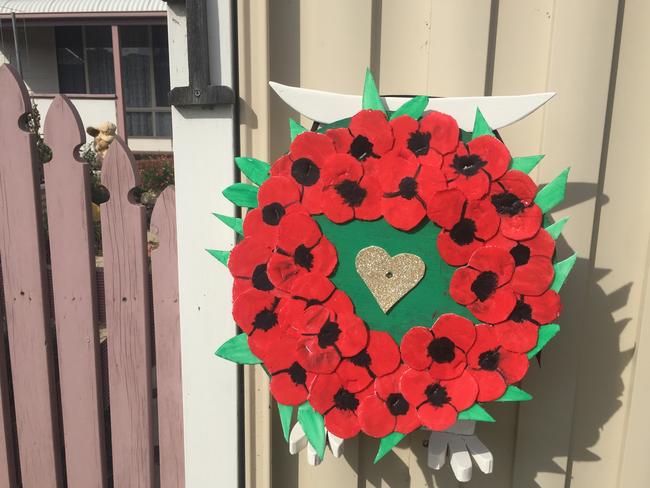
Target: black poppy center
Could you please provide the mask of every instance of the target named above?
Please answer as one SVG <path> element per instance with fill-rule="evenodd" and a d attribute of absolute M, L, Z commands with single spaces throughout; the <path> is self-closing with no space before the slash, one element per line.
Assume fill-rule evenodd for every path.
<path fill-rule="evenodd" d="M 386 403 L 387 407 L 391 414 L 395 416 L 404 415 L 408 412 L 409 404 L 402 394 L 398 393 L 391 393 L 388 397 Z"/>
<path fill-rule="evenodd" d="M 411 134 L 407 142 L 407 147 L 414 155 L 419 156 L 426 155 L 430 148 L 429 146 L 431 138 L 431 133 L 427 132 L 416 131 Z"/>
<path fill-rule="evenodd" d="M 321 328 L 318 334 L 318 343 L 321 348 L 325 348 L 334 345 L 338 339 L 341 333 L 341 331 L 338 324 L 334 322 L 328 321 Z"/>
<path fill-rule="evenodd" d="M 528 304 L 521 300 L 517 300 L 516 304 L 508 319 L 518 323 L 521 323 L 525 321 L 531 321 L 532 317 L 532 307 Z"/>
<path fill-rule="evenodd" d="M 410 200 L 416 196 L 417 188 L 417 181 L 412 177 L 405 177 L 400 181 L 399 186 L 399 192 L 400 196 L 406 199 Z"/>
<path fill-rule="evenodd" d="M 275 202 L 262 207 L 262 221 L 268 225 L 277 226 L 280 222 L 280 221 L 285 214 L 285 209 L 280 203 Z"/>
<path fill-rule="evenodd" d="M 492 203 L 498 213 L 511 216 L 517 215 L 523 211 L 525 207 L 519 198 L 515 194 L 508 192 L 493 195 L 491 198 Z"/>
<path fill-rule="evenodd" d="M 479 356 L 478 363 L 481 369 L 488 371 L 494 371 L 497 369 L 499 362 L 500 354 L 498 350 L 491 350 L 483 352 Z"/>
<path fill-rule="evenodd" d="M 267 267 L 265 263 L 256 266 L 253 272 L 251 278 L 254 288 L 264 291 L 269 291 L 274 289 L 274 285 L 270 281 L 267 274 Z"/>
<path fill-rule="evenodd" d="M 457 172 L 466 176 L 471 176 L 476 174 L 482 168 L 487 164 L 486 161 L 482 160 L 478 155 L 472 154 L 468 154 L 470 155 L 455 156 L 452 165 Z"/>
<path fill-rule="evenodd" d="M 359 400 L 355 396 L 354 394 L 343 388 L 340 388 L 334 396 L 334 402 L 336 407 L 343 410 L 355 411 L 359 404 Z"/>
<path fill-rule="evenodd" d="M 363 202 L 368 192 L 355 181 L 349 180 L 345 180 L 333 187 L 346 204 L 351 207 L 359 207 Z"/>
<path fill-rule="evenodd" d="M 475 234 L 477 229 L 476 224 L 473 220 L 464 218 L 452 227 L 450 233 L 450 237 L 456 244 L 461 245 L 467 245 L 472 243 L 475 239 Z"/>
<path fill-rule="evenodd" d="M 428 346 L 428 353 L 434 362 L 439 363 L 448 363 L 454 360 L 455 356 L 455 345 L 448 337 L 440 337 L 432 340 Z"/>
<path fill-rule="evenodd" d="M 264 309 L 257 314 L 253 322 L 253 328 L 262 330 L 267 331 L 273 327 L 277 324 L 277 317 L 276 313 L 268 309 Z"/>
<path fill-rule="evenodd" d="M 373 155 L 373 145 L 366 136 L 359 135 L 355 137 L 350 145 L 349 153 L 355 158 L 360 161 L 363 161 L 369 157 Z"/>
<path fill-rule="evenodd" d="M 305 246 L 306 245 L 301 244 L 295 249 L 294 256 L 294 261 L 297 265 L 302 267 L 310 271 L 312 267 L 314 258 L 312 253 L 310 249 Z"/>
<path fill-rule="evenodd" d="M 434 406 L 439 407 L 449 402 L 450 399 L 447 393 L 447 389 L 438 383 L 427 386 L 425 390 L 425 394 L 429 403 Z"/>
<path fill-rule="evenodd" d="M 356 355 L 350 358 L 350 361 L 357 366 L 364 367 L 368 368 L 371 364 L 371 358 L 367 351 L 364 350 Z"/>
<path fill-rule="evenodd" d="M 305 385 L 307 377 L 305 369 L 296 362 L 295 361 L 287 371 L 292 381 L 297 385 Z"/>
<path fill-rule="evenodd" d="M 485 271 L 480 273 L 471 285 L 471 289 L 480 301 L 484 301 L 492 295 L 497 288 L 498 278 L 494 272 L 489 271 Z"/>
<path fill-rule="evenodd" d="M 300 158 L 292 163 L 291 173 L 292 177 L 301 185 L 309 187 L 317 183 L 320 177 L 320 170 L 316 164 L 311 160 L 307 158 Z"/>
<path fill-rule="evenodd" d="M 510 254 L 514 259 L 516 266 L 521 266 L 527 264 L 530 258 L 530 248 L 522 244 L 518 244 L 510 250 Z"/>

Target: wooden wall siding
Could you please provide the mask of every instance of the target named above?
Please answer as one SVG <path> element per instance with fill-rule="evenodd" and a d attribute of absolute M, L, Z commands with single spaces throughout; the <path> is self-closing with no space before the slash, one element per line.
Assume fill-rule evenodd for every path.
<path fill-rule="evenodd" d="M 650 478 L 650 464 L 645 461 L 650 424 L 647 413 L 650 360 L 647 311 L 650 240 L 650 168 L 642 137 L 650 128 L 647 115 L 650 36 L 643 23 L 650 17 L 650 6 L 645 0 L 466 0 L 373 0 L 348 1 L 282 0 L 264 3 L 240 0 L 240 93 L 242 97 L 242 153 L 264 159 L 279 157 L 290 141 L 286 117 L 296 115 L 266 89 L 268 80 L 311 88 L 359 94 L 366 65 L 372 67 L 382 94 L 474 95 L 481 94 L 508 95 L 557 90 L 558 94 L 543 110 L 500 132 L 515 155 L 547 154 L 533 175 L 541 184 L 549 181 L 567 166 L 571 166 L 567 201 L 552 214 L 555 219 L 572 216 L 557 249 L 562 258 L 577 251 L 579 261 L 563 292 L 565 309 L 561 318 L 562 332 L 544 354 L 541 368 L 533 366 L 522 386 L 535 397 L 531 403 L 487 406 L 498 422 L 479 425 L 479 435 L 495 454 L 495 471 L 490 477 L 475 471 L 474 480 L 462 486 L 489 488 L 567 488 L 596 487 L 645 488 Z M 376 466 L 372 465 L 377 443 L 367 438 L 346 443 L 344 460 L 327 459 L 318 469 L 308 466 L 304 456 L 289 457 L 263 375 L 250 375 L 247 396 L 247 487 L 343 486 L 407 488 L 459 486 L 447 470 L 432 472 L 426 465 L 425 433 L 419 433 Z M 259 63 L 268 54 L 270 64 Z"/>

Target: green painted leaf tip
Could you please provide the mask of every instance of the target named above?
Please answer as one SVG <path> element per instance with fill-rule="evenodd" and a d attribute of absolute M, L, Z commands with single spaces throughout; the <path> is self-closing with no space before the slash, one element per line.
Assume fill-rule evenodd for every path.
<path fill-rule="evenodd" d="M 474 125 L 472 133 L 472 139 L 485 135 L 495 136 L 492 130 L 488 124 L 479 108 L 477 106 Z"/>
<path fill-rule="evenodd" d="M 241 172 L 252 182 L 259 186 L 263 184 L 270 176 L 269 172 L 271 166 L 267 163 L 257 159 L 248 157 L 236 157 L 235 161 Z"/>
<path fill-rule="evenodd" d="M 546 227 L 545 226 L 545 230 L 552 236 L 554 240 L 558 239 L 565 225 L 568 221 L 570 217 L 564 217 L 564 218 Z"/>
<path fill-rule="evenodd" d="M 574 266 L 577 259 L 577 254 L 573 254 L 572 256 L 562 261 L 558 262 L 554 264 L 554 270 L 555 274 L 553 282 L 550 288 L 552 290 L 559 292 L 566 280 L 569 274 Z"/>
<path fill-rule="evenodd" d="M 308 129 L 307 129 L 294 120 L 293 119 L 289 119 L 290 129 L 290 133 L 291 141 L 292 141 L 299 135 L 305 132 L 308 132 Z"/>
<path fill-rule="evenodd" d="M 516 157 L 512 158 L 511 170 L 516 170 L 521 171 L 528 174 L 533 170 L 544 157 L 544 155 L 532 155 L 534 156 Z"/>
<path fill-rule="evenodd" d="M 495 422 L 495 420 L 480 404 L 475 404 L 468 409 L 463 411 L 458 414 L 458 420 L 469 420 L 489 422 Z"/>
<path fill-rule="evenodd" d="M 229 257 L 230 255 L 230 251 L 226 251 L 218 250 L 207 249 L 206 251 L 221 263 L 225 266 L 227 266 Z"/>
<path fill-rule="evenodd" d="M 417 120 L 421 117 L 428 104 L 429 100 L 428 96 L 417 96 L 406 102 L 399 108 L 391 114 L 390 119 L 391 120 L 403 115 L 407 115 Z"/>
<path fill-rule="evenodd" d="M 377 88 L 372 74 L 369 68 L 366 71 L 362 101 L 362 109 L 367 109 L 378 110 L 387 113 Z"/>
<path fill-rule="evenodd" d="M 494 401 L 501 402 L 524 401 L 528 401 L 532 399 L 532 396 L 528 393 L 513 385 L 510 385 L 502 396 Z"/>
<path fill-rule="evenodd" d="M 291 423 L 293 412 L 293 406 L 277 403 L 284 439 L 288 442 L 290 433 Z"/>
<path fill-rule="evenodd" d="M 223 190 L 222 194 L 231 202 L 239 207 L 252 208 L 256 208 L 258 204 L 257 196 L 258 192 L 258 187 L 244 183 L 236 183 Z"/>
<path fill-rule="evenodd" d="M 214 355 L 239 364 L 261 364 L 262 360 L 258 358 L 252 353 L 248 344 L 248 335 L 242 333 L 233 337 L 220 346 Z"/>
<path fill-rule="evenodd" d="M 538 341 L 536 347 L 532 350 L 527 353 L 528 358 L 530 359 L 537 355 L 555 335 L 559 332 L 560 328 L 559 324 L 548 324 L 550 325 L 540 326 L 538 334 Z"/>
<path fill-rule="evenodd" d="M 222 215 L 217 213 L 212 214 L 218 218 L 218 219 L 243 237 L 243 220 L 240 218 Z"/>
<path fill-rule="evenodd" d="M 405 436 L 404 434 L 398 432 L 394 432 L 380 439 L 378 450 L 373 462 L 375 464 L 379 461 L 397 445 Z"/>
<path fill-rule="evenodd" d="M 565 196 L 567 181 L 570 168 L 567 168 L 539 191 L 534 201 L 539 206 L 543 213 L 546 213 L 552 209 L 564 200 Z"/>
<path fill-rule="evenodd" d="M 298 407 L 297 419 L 302 427 L 309 442 L 314 448 L 321 459 L 323 459 L 324 455 L 326 440 L 326 436 L 323 417 L 319 413 L 314 410 L 308 402 L 305 402 Z"/>

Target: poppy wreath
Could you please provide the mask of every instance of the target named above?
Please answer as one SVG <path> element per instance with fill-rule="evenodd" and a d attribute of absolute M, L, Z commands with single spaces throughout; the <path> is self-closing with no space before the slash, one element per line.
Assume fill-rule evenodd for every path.
<path fill-rule="evenodd" d="M 208 251 L 228 268 L 233 278 L 233 318 L 242 332 L 219 347 L 216 355 L 240 364 L 261 364 L 270 377 L 270 390 L 278 406 L 283 432 L 287 438 L 295 418 L 322 459 L 328 432 L 346 440 L 361 433 L 381 439 L 375 463 L 414 429 L 446 430 L 458 420 L 494 421 L 482 405 L 490 401 L 528 401 L 532 396 L 516 386 L 526 374 L 530 361 L 560 329 L 554 322 L 561 312 L 559 292 L 577 258 L 557 261 L 555 243 L 567 219 L 551 223 L 543 216 L 564 199 L 568 169 L 540 189 L 528 174 L 543 156 L 514 157 L 477 109 L 473 132 L 462 131 L 452 116 L 426 109 L 428 97 L 413 97 L 395 112 L 387 112 L 368 72 L 364 90 L 362 110 L 350 118 L 310 132 L 292 120 L 290 150 L 271 165 L 252 158 L 236 158 L 237 165 L 251 183 L 235 183 L 222 193 L 235 205 L 249 209 L 243 219 L 214 214 L 242 237 L 231 251 Z"/>

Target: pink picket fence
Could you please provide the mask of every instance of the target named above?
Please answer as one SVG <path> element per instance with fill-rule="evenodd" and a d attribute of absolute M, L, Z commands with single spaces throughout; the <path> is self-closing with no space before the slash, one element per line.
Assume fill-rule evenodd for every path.
<path fill-rule="evenodd" d="M 55 99 L 46 115 L 43 130 L 46 144 L 52 149 L 52 161 L 42 164 L 37 156 L 36 137 L 27 130 L 27 115 L 32 109 L 26 86 L 11 65 L 0 66 L 0 253 L 4 307 L 0 353 L 0 488 L 180 487 L 184 486 L 183 438 L 175 206 L 173 187 L 168 187 L 159 198 L 151 216 L 150 231 L 157 235 L 159 244 L 148 256 L 145 209 L 134 201 L 134 190 L 139 184 L 134 158 L 125 143 L 117 137 L 103 162 L 101 180 L 111 197 L 100 206 L 103 259 L 103 287 L 97 287 L 98 264 L 95 254 L 88 165 L 78 158 L 78 147 L 86 140 L 77 110 L 64 95 Z M 98 309 L 105 306 L 106 324 L 99 324 Z"/>

